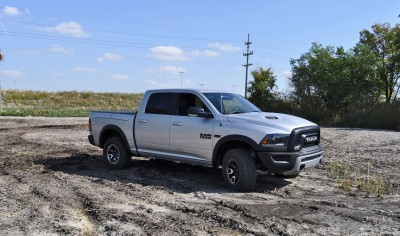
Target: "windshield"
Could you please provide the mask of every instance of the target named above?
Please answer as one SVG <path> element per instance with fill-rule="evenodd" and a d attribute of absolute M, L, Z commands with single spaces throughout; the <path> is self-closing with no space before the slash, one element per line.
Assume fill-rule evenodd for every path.
<path fill-rule="evenodd" d="M 207 99 L 211 102 L 218 111 L 223 114 L 236 114 L 241 113 L 256 112 L 260 112 L 260 110 L 250 102 L 241 96 L 237 94 L 229 93 L 203 93 Z M 222 108 L 222 113 L 221 111 Z"/>

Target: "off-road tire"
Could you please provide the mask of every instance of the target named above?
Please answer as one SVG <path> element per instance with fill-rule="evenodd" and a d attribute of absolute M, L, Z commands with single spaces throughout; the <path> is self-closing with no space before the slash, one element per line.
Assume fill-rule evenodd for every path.
<path fill-rule="evenodd" d="M 109 168 L 114 169 L 123 169 L 129 166 L 129 163 L 131 159 L 131 155 L 129 151 L 124 145 L 120 137 L 111 137 L 106 140 L 103 150 L 103 155 L 106 163 Z"/>
<path fill-rule="evenodd" d="M 257 176 L 255 163 L 250 154 L 248 150 L 242 149 L 229 149 L 225 154 L 223 158 L 222 167 L 222 173 L 224 182 L 226 186 L 237 191 L 241 191 L 244 192 L 253 190 L 255 187 Z"/>

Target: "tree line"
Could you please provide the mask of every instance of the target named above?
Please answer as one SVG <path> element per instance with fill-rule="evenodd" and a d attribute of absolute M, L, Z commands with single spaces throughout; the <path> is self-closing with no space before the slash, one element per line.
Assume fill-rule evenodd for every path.
<path fill-rule="evenodd" d="M 373 25 L 370 30 L 361 30 L 359 41 L 353 48 L 346 51 L 343 47 L 324 46 L 318 43 L 313 43 L 309 51 L 303 54 L 297 59 L 291 59 L 290 63 L 292 75 L 289 79 L 291 88 L 289 93 L 276 93 L 276 77 L 271 68 L 265 69 L 261 67 L 251 72 L 253 79 L 249 84 L 248 91 L 250 95 L 249 99 L 263 110 L 290 113 L 302 116 L 324 125 L 334 125 L 352 127 L 400 129 L 400 48 L 400 28 L 398 24 L 393 27 L 388 23 Z"/>

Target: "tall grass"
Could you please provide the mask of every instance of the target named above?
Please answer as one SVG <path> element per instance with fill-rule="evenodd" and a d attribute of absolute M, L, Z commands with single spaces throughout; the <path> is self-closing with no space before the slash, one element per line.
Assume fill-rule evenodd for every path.
<path fill-rule="evenodd" d="M 2 106 L 1 116 L 37 116 L 60 117 L 84 117 L 89 115 L 90 111 L 95 110 L 121 110 L 130 111 L 137 110 L 138 107 L 143 94 L 113 93 L 105 93 L 83 92 L 72 91 L 68 92 L 54 92 L 32 91 L 6 90 L 2 92 L 3 103 Z"/>
<path fill-rule="evenodd" d="M 339 126 L 380 129 L 395 129 L 400 131 L 400 102 L 390 103 L 391 104 L 386 103 L 364 104 L 352 107 L 346 112 L 345 112 L 335 119 L 331 121 L 332 125 Z"/>
<path fill-rule="evenodd" d="M 84 117 L 89 115 L 90 111 L 95 110 L 137 110 L 143 94 L 79 92 L 76 91 L 64 92 L 22 91 L 14 90 L 7 90 L 2 91 L 3 105 L 3 109 L 0 113 L 0 116 L 38 116 L 61 117 Z M 400 130 L 400 101 L 389 104 L 385 103 L 357 104 L 348 108 L 344 108 L 339 111 L 334 111 L 321 107 L 317 107 L 319 104 L 304 104 L 300 105 L 292 100 L 282 97 L 265 103 L 260 106 L 264 111 L 281 112 L 296 115 L 308 119 L 321 125 L 328 126 L 367 128 Z"/>
<path fill-rule="evenodd" d="M 399 186 L 394 184 L 393 180 L 385 178 L 380 174 L 372 171 L 372 167 L 370 162 L 365 163 L 368 167 L 352 166 L 347 163 L 342 163 L 334 161 L 330 163 L 330 170 L 328 176 L 335 179 L 335 184 L 337 188 L 353 194 L 359 193 L 363 193 L 367 196 L 374 195 L 374 196 L 393 195 L 398 194 L 397 189 L 398 191 Z"/>

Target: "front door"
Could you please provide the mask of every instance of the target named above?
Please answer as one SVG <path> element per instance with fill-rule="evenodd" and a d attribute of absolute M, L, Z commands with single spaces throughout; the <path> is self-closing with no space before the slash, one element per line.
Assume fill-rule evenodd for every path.
<path fill-rule="evenodd" d="M 184 159 L 191 159 L 199 161 L 212 162 L 213 132 L 215 120 L 212 118 L 192 117 L 187 114 L 187 109 L 191 106 L 195 106 L 203 108 L 207 111 L 209 110 L 201 99 L 193 93 L 180 93 L 177 98 L 178 102 L 175 114 L 171 116 L 170 123 L 170 151 L 172 156 L 178 157 Z"/>

